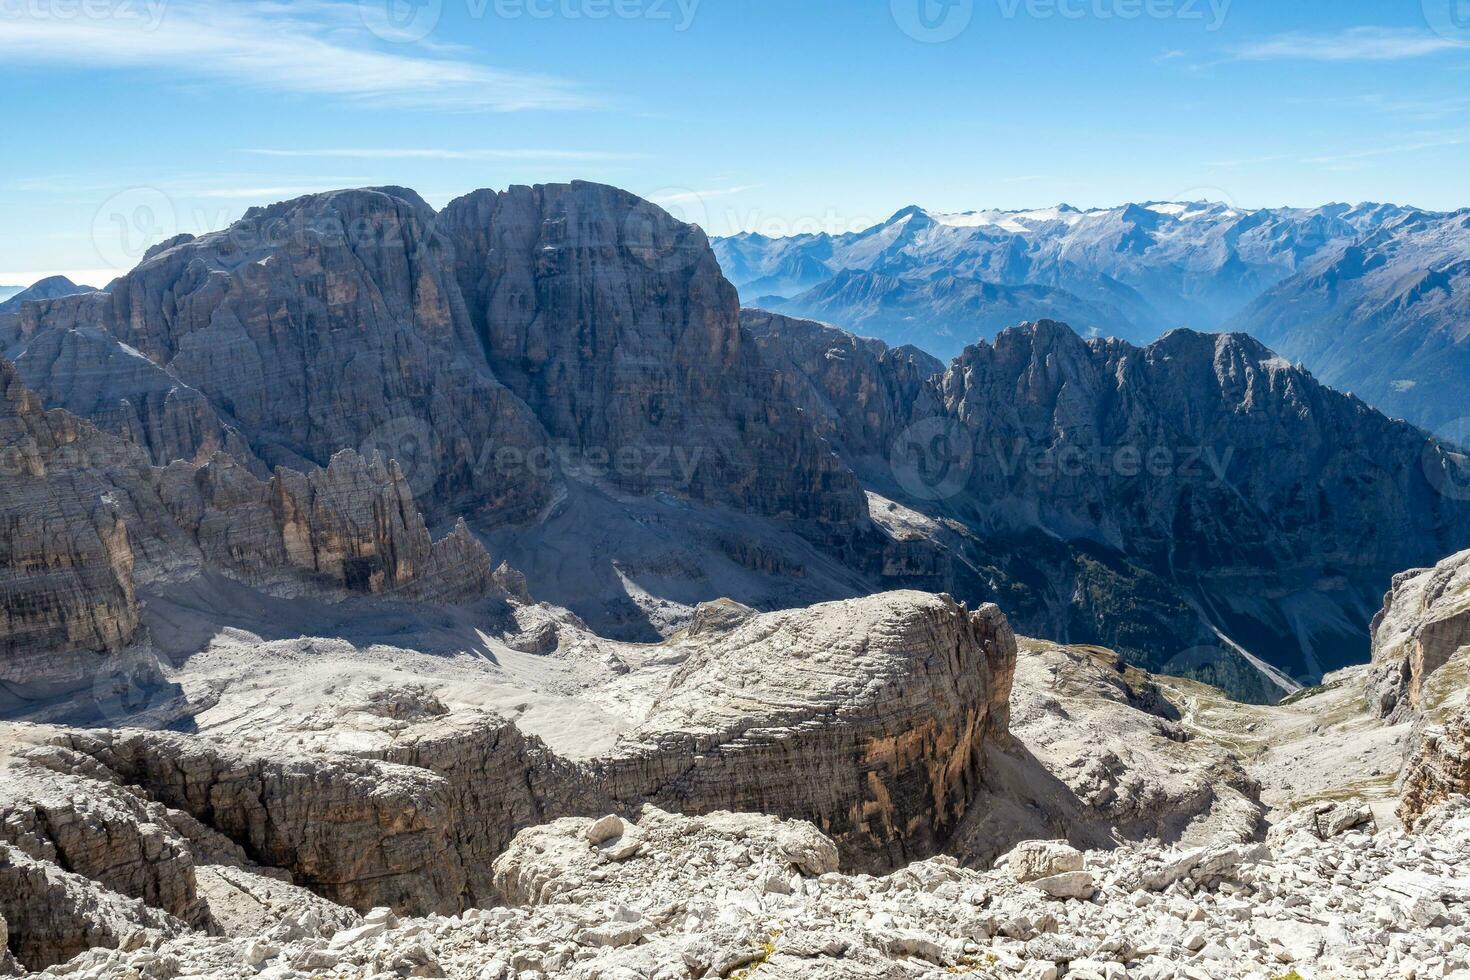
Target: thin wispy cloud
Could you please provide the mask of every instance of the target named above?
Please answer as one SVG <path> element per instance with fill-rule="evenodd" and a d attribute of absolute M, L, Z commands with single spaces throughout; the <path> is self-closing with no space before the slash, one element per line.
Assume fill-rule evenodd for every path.
<path fill-rule="evenodd" d="M 144 188 L 157 191 L 173 198 L 208 198 L 219 199 L 294 196 L 351 186 L 360 186 L 387 182 L 383 178 L 360 174 L 299 175 L 294 174 L 155 172 L 117 171 L 104 173 L 74 173 L 16 177 L 0 186 L 33 195 L 79 196 L 88 201 L 129 189 Z"/>
<path fill-rule="evenodd" d="M 1417 58 L 1449 51 L 1470 51 L 1470 43 L 1414 29 L 1358 27 L 1331 34 L 1316 34 L 1296 32 L 1277 35 L 1231 49 L 1231 54 L 1238 60 L 1304 60 L 1326 62 L 1389 61 Z"/>
<path fill-rule="evenodd" d="M 598 102 L 567 80 L 495 68 L 473 61 L 463 49 L 386 43 L 366 28 L 357 3 L 320 0 L 245 0 L 217 5 L 199 0 L 154 0 L 115 7 L 109 16 L 52 16 L 45 5 L 0 4 L 0 60 L 9 65 L 56 65 L 91 70 L 100 68 L 155 70 L 186 78 L 213 78 L 248 87 L 383 105 L 434 109 L 502 111 L 585 108 Z"/>
<path fill-rule="evenodd" d="M 1260 156 L 1229 160 L 1210 161 L 1207 166 L 1218 169 L 1231 169 L 1245 167 L 1256 166 L 1283 161 L 1291 158 L 1289 154 L 1270 154 Z"/>
<path fill-rule="evenodd" d="M 695 203 L 715 198 L 731 196 L 759 188 L 759 185 L 741 185 L 732 187 L 704 190 L 693 190 L 671 191 L 655 195 L 649 199 L 656 203 L 662 205 Z"/>
<path fill-rule="evenodd" d="M 1382 93 L 1367 93 L 1332 97 L 1299 97 L 1282 100 L 1284 104 L 1303 106 L 1360 109 L 1389 116 L 1399 121 L 1432 122 L 1449 118 L 1464 118 L 1470 111 L 1470 96 L 1458 95 L 1437 95 L 1432 97 L 1404 98 Z"/>
<path fill-rule="evenodd" d="M 1400 143 L 1378 146 L 1358 151 L 1305 158 L 1301 162 L 1306 164 L 1321 165 L 1345 165 L 1381 157 L 1461 146 L 1470 141 L 1470 132 L 1426 137 Z"/>
<path fill-rule="evenodd" d="M 647 159 L 645 154 L 593 151 L 580 151 L 526 148 L 492 149 L 405 148 L 340 148 L 306 149 L 246 148 L 240 152 L 259 156 L 289 158 L 386 159 L 487 161 L 493 160 L 594 162 L 599 161 L 624 161 Z"/>

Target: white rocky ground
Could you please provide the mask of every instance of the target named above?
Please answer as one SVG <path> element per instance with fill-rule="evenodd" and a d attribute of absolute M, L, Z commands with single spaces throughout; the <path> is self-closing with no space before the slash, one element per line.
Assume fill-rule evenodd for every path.
<path fill-rule="evenodd" d="M 1021 639 L 1015 656 L 1008 739 L 988 746 L 983 779 L 942 855 L 880 877 L 840 872 L 837 845 L 810 824 L 751 814 L 673 815 L 647 805 L 632 818 L 567 818 L 523 830 L 494 862 L 476 907 L 455 916 L 401 917 L 383 908 L 364 915 L 312 894 L 187 815 L 161 805 L 56 740 L 60 730 L 40 724 L 0 728 L 9 845 L 0 845 L 0 878 L 19 879 L 96 924 L 97 947 L 44 971 L 45 975 L 156 980 L 192 977 L 341 978 L 443 976 L 477 980 L 938 977 L 1194 980 L 1470 977 L 1470 800 L 1456 795 L 1405 830 L 1395 819 L 1398 771 L 1415 743 L 1416 721 L 1388 722 L 1371 712 L 1370 667 L 1349 669 L 1278 707 L 1243 706 L 1202 685 L 1121 668 L 1110 651 Z M 786 698 L 843 681 L 845 656 L 866 664 L 870 638 L 890 635 L 894 609 L 934 605 L 912 593 L 765 619 L 732 602 L 704 605 L 683 634 L 649 645 L 604 640 L 553 606 L 518 605 L 522 637 L 486 636 L 446 613 L 441 618 L 334 622 L 322 638 L 267 639 L 316 624 L 280 619 L 273 608 L 236 606 L 233 626 L 193 615 L 187 595 L 154 607 L 155 632 L 166 610 L 181 637 L 202 630 L 214 639 L 170 674 L 171 692 L 206 739 L 257 759 L 322 760 L 321 774 L 345 760 L 380 756 L 469 716 L 507 717 L 566 759 L 594 762 L 650 729 L 674 734 L 712 709 L 767 715 Z M 1463 698 L 1463 675 L 1458 654 L 1425 684 L 1435 700 Z M 788 672 L 779 657 L 812 644 L 818 658 Z M 321 820 L 348 813 L 323 783 Z M 526 636 L 548 640 L 549 652 L 524 653 Z M 47 918 L 31 900 L 29 929 Z M 192 873 L 198 896 L 177 891 Z"/>
<path fill-rule="evenodd" d="M 1267 843 L 1174 850 L 1147 846 L 1081 853 L 1060 842 L 1023 843 L 992 871 L 970 871 L 941 856 L 883 877 L 837 874 L 837 848 L 810 824 L 722 812 L 691 819 L 645 807 L 637 821 L 566 819 L 522 832 L 495 865 L 495 882 L 506 906 L 445 917 L 400 920 L 386 909 L 374 910 L 352 927 L 338 928 L 313 910 L 285 920 L 265 936 L 249 938 L 134 936 L 122 950 L 92 950 L 45 976 L 171 978 L 188 976 L 286 978 L 443 976 L 473 980 L 531 980 L 548 977 L 666 980 L 701 977 L 906 978 L 964 974 L 985 977 L 1188 980 L 1470 976 L 1470 801 L 1461 796 L 1433 813 L 1413 832 L 1375 828 L 1366 806 L 1323 804 L 1275 828 Z"/>

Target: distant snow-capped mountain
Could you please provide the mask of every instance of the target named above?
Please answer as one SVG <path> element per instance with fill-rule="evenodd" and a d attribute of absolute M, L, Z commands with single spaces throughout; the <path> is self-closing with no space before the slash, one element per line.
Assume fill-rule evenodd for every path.
<path fill-rule="evenodd" d="M 922 284 L 950 277 L 1012 287 L 1029 286 L 1063 291 L 1074 301 L 1093 305 L 1092 323 L 1133 341 L 1149 341 L 1174 325 L 1216 330 L 1268 289 L 1319 259 L 1415 211 L 1395 205 L 1332 205 L 1310 209 L 1245 210 L 1218 203 L 1155 202 L 1084 211 L 1066 205 L 1030 211 L 977 211 L 946 215 L 911 206 L 871 229 L 843 235 L 811 234 L 780 238 L 743 234 L 714 241 L 724 271 L 748 301 L 770 296 L 794 298 L 846 271 L 871 272 Z M 1043 306 L 1020 316 L 1003 315 L 1014 293 L 995 293 L 1002 307 L 987 317 L 981 303 L 972 304 L 973 322 L 942 316 L 943 328 L 970 342 L 994 334 L 993 322 L 1051 315 Z M 819 316 L 852 328 L 862 319 L 879 326 L 905 315 L 901 307 L 877 316 L 865 291 L 861 308 L 826 302 Z M 1054 292 L 1035 292 L 1029 299 L 1038 303 L 1060 299 Z M 912 292 L 894 293 L 897 308 L 912 300 Z M 880 337 L 906 343 L 912 338 L 877 332 Z M 1067 315 L 1074 322 L 1089 322 L 1089 316 Z"/>
<path fill-rule="evenodd" d="M 1389 414 L 1402 417 L 1463 444 L 1470 438 L 1470 211 L 1447 214 L 1409 212 L 1375 229 L 1358 241 L 1324 255 L 1301 272 L 1267 291 L 1234 321 L 1233 328 L 1249 332 L 1287 356 L 1306 363 L 1324 382 L 1350 390 Z"/>

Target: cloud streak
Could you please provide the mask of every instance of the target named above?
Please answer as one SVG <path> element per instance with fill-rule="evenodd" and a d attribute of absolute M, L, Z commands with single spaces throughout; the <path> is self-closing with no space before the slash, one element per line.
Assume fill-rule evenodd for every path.
<path fill-rule="evenodd" d="M 1300 162 L 1312 165 L 1341 165 L 1383 157 L 1465 145 L 1467 141 L 1467 133 L 1430 136 L 1406 142 L 1376 147 L 1358 151 L 1305 158 Z"/>
<path fill-rule="evenodd" d="M 530 160 L 588 162 L 603 161 L 625 161 L 647 159 L 645 154 L 593 151 L 578 151 L 526 148 L 492 148 L 470 149 L 426 148 L 334 148 L 312 149 L 246 148 L 239 152 L 253 155 L 280 158 L 387 159 L 481 161 L 502 160 Z"/>
<path fill-rule="evenodd" d="M 570 82 L 553 77 L 491 68 L 469 59 L 462 49 L 385 44 L 364 25 L 357 4 L 330 0 L 244 0 L 216 5 L 197 0 L 173 0 L 166 4 L 119 5 L 108 16 L 51 16 L 45 6 L 0 4 L 0 58 L 8 65 L 22 64 L 167 71 L 172 74 L 219 79 L 251 88 L 327 97 L 376 105 L 462 111 L 564 110 L 590 107 L 599 103 Z"/>
<path fill-rule="evenodd" d="M 723 188 L 702 190 L 669 189 L 651 196 L 650 200 L 661 205 L 670 205 L 696 203 L 709 199 L 731 196 L 757 189 L 760 185 L 741 185 Z"/>
<path fill-rule="evenodd" d="M 1236 59 L 1252 61 L 1281 60 L 1302 60 L 1328 62 L 1391 61 L 1417 58 L 1455 50 L 1470 51 L 1470 43 L 1412 29 L 1358 27 L 1332 34 L 1286 33 L 1233 48 L 1231 52 Z"/>

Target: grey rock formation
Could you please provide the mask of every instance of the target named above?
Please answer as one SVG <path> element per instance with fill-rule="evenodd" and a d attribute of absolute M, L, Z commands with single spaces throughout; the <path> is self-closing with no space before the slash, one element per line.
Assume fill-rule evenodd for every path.
<path fill-rule="evenodd" d="M 60 770 L 41 783 L 85 777 L 135 789 L 147 803 L 111 807 L 141 827 L 171 810 L 189 815 L 260 863 L 289 871 L 294 882 L 362 912 L 383 904 L 414 914 L 453 913 L 492 899 L 491 865 L 519 830 L 555 816 L 600 814 L 653 802 L 695 814 L 741 806 L 816 821 L 839 842 L 848 866 L 884 868 L 939 851 L 962 821 L 983 780 L 990 751 L 1004 742 L 1016 641 L 994 607 L 971 613 L 947 598 L 899 593 L 793 612 L 773 613 L 677 642 L 684 664 L 653 699 L 644 719 L 601 758 L 579 763 L 562 758 L 503 718 L 483 711 L 448 711 L 431 696 L 396 693 L 367 709 L 393 719 L 391 741 L 381 746 L 349 738 L 343 749 L 322 753 L 291 748 L 289 725 L 268 744 L 248 750 L 222 738 L 133 731 L 59 733 L 51 746 L 25 751 L 24 759 Z M 123 860 L 95 872 L 102 884 L 180 915 L 196 918 L 196 880 L 187 858 L 174 865 L 155 856 L 146 868 Z M 34 828 L 44 824 L 55 839 L 59 820 L 38 821 L 30 812 L 62 812 L 44 787 L 31 786 L 5 824 L 43 858 L 58 859 Z M 149 831 L 128 829 L 118 840 L 149 840 Z"/>
<path fill-rule="evenodd" d="M 896 347 L 816 323 L 749 308 L 741 311 L 741 325 L 771 369 L 785 372 L 796 403 L 814 422 L 821 433 L 869 482 L 887 466 L 892 439 L 914 418 L 935 406 L 933 387 L 926 383 L 944 371 L 943 363 L 915 347 Z"/>
<path fill-rule="evenodd" d="M 375 453 L 366 459 L 350 449 L 336 455 L 326 469 L 300 473 L 282 468 L 264 482 L 229 455 L 220 454 L 202 465 L 181 461 L 156 469 L 141 447 L 101 431 L 62 409 L 45 410 L 8 364 L 0 360 L 0 439 L 4 446 L 0 583 L 5 599 L 0 631 L 0 684 L 8 698 L 41 699 L 91 683 L 104 655 L 119 653 L 139 638 L 138 585 L 178 582 L 209 568 L 222 571 L 276 595 L 381 595 L 440 602 L 472 601 L 501 595 L 488 554 L 462 521 L 439 541 L 432 538 L 400 467 Z"/>
<path fill-rule="evenodd" d="M 327 193 L 254 210 L 222 233 L 164 241 L 106 291 L 29 303 L 0 318 L 0 343 L 46 405 L 66 408 L 146 452 L 155 466 L 167 468 L 165 493 L 215 545 L 221 544 L 220 521 L 201 526 L 181 475 L 207 465 L 217 488 L 229 457 L 264 483 L 281 467 L 303 474 L 326 468 L 344 448 L 396 462 L 426 521 L 438 529 L 464 516 L 479 531 L 505 531 L 528 559 L 557 550 L 546 522 L 575 510 L 591 494 L 619 512 L 635 537 L 648 523 L 638 506 L 699 530 L 756 589 L 728 589 L 725 578 L 694 588 L 694 603 L 737 591 L 811 601 L 854 594 L 864 550 L 875 539 L 859 484 L 740 329 L 733 289 L 722 279 L 702 233 L 625 192 L 579 183 L 472 194 L 437 215 L 412 192 L 397 187 Z M 610 566 L 670 565 L 673 556 L 636 554 L 639 544 L 617 541 L 608 560 L 595 556 L 590 610 L 607 604 L 634 622 L 625 633 L 653 640 L 668 624 L 644 622 Z M 232 491 L 258 527 L 235 528 L 227 567 L 254 584 L 274 532 L 260 523 L 259 488 L 231 472 Z M 148 541 L 133 522 L 132 543 L 145 567 L 173 561 L 181 570 L 221 562 L 217 546 L 199 559 L 187 544 Z M 561 599 L 590 592 L 584 582 L 552 580 L 530 566 L 531 590 Z M 761 518 L 782 553 L 730 533 L 745 514 Z M 574 512 L 575 521 L 618 529 L 618 520 Z M 137 505 L 136 514 L 152 521 L 156 509 Z M 813 570 L 811 541 L 825 549 Z"/>
<path fill-rule="evenodd" d="M 138 900 L 195 928 L 208 929 L 212 924 L 207 905 L 201 900 L 196 887 L 194 847 L 173 824 L 165 808 L 105 779 L 97 780 L 95 767 L 85 776 L 66 771 L 84 759 L 61 748 L 42 756 L 40 765 L 7 767 L 4 796 L 0 803 L 0 838 L 34 860 L 51 863 L 89 880 L 107 890 Z M 47 762 L 62 771 L 47 770 Z"/>
<path fill-rule="evenodd" d="M 1119 341 L 1083 341 L 1060 324 L 1040 323 L 1003 334 L 994 345 L 977 345 L 956 361 L 941 382 L 945 407 L 972 438 L 973 466 L 953 506 L 968 507 L 978 528 L 1034 527 L 1060 539 L 1119 553 L 1211 624 L 1199 637 L 1217 629 L 1294 678 L 1309 681 L 1366 655 L 1358 630 L 1394 570 L 1446 553 L 1470 540 L 1470 506 L 1442 493 L 1424 476 L 1423 455 L 1436 450 L 1417 429 L 1385 418 L 1360 401 L 1327 389 L 1247 337 L 1176 331 L 1142 350 Z M 1147 626 L 1148 614 L 1099 640 L 1132 653 L 1141 632 L 1185 625 L 1187 613 Z M 1156 634 L 1139 663 L 1169 673 L 1165 636 Z M 1097 610 L 1108 619 L 1106 586 L 1098 581 Z M 1119 591 L 1144 599 L 1149 585 L 1140 581 Z M 1188 643 L 1192 630 L 1177 628 L 1174 643 Z"/>
<path fill-rule="evenodd" d="M 134 553 L 124 518 L 124 506 L 112 492 L 119 488 L 91 463 L 99 453 L 135 477 L 148 468 L 141 452 L 110 440 L 65 411 L 45 411 L 39 399 L 23 386 L 9 364 L 0 360 L 0 442 L 4 455 L 0 478 L 0 592 L 3 596 L 3 616 L 0 620 L 0 685 L 43 697 L 53 685 L 74 685 L 86 679 L 89 655 L 121 649 L 132 640 L 138 625 L 133 574 Z"/>
<path fill-rule="evenodd" d="M 101 887 L 81 875 L 65 871 L 53 863 L 35 859 L 9 844 L 0 843 L 0 911 L 8 926 L 11 952 L 23 967 L 37 971 L 64 962 L 90 948 L 138 948 L 155 937 L 166 937 L 184 932 L 182 923 L 138 900 L 126 898 Z"/>
<path fill-rule="evenodd" d="M 486 447 L 524 451 L 544 443 L 544 433 L 524 405 L 497 382 L 485 364 L 452 273 L 452 247 L 434 227 L 435 213 L 409 190 L 387 188 L 316 195 L 248 212 L 241 221 L 221 232 L 164 244 L 104 291 L 23 306 L 10 324 L 0 321 L 0 343 L 30 348 L 42 334 L 75 330 L 104 336 L 140 354 L 185 389 L 201 394 L 220 423 L 236 431 L 268 466 L 322 467 L 342 448 L 382 448 L 404 467 L 428 511 L 451 506 L 510 518 L 535 513 L 546 498 L 546 477 L 532 468 L 493 466 Z M 165 425 L 156 394 L 159 375 L 141 370 L 118 381 L 103 409 L 111 414 L 118 398 L 148 409 L 141 435 Z M 218 441 L 212 425 L 200 425 L 150 445 L 158 463 L 173 457 L 192 459 Z M 65 398 L 79 380 L 51 370 L 54 359 L 37 352 L 34 380 Z"/>
<path fill-rule="evenodd" d="M 358 927 L 325 935 L 309 920 L 297 934 L 223 940 L 185 934 L 136 954 L 97 949 L 53 972 L 62 976 L 146 970 L 150 960 L 168 956 L 181 974 L 246 979 L 262 968 L 289 980 L 333 971 L 366 975 L 441 976 L 465 980 L 509 980 L 529 972 L 567 980 L 776 976 L 822 980 L 903 980 L 951 975 L 1100 978 L 1272 977 L 1292 974 L 1388 980 L 1410 970 L 1452 977 L 1465 969 L 1470 885 L 1460 870 L 1470 851 L 1470 819 L 1464 799 L 1436 810 L 1414 833 L 1358 827 L 1326 839 L 1301 831 L 1283 835 L 1274 848 L 1219 846 L 1182 851 L 1151 846 L 1078 855 L 1086 869 L 1021 884 L 1005 871 L 976 872 L 940 856 L 876 878 L 835 872 L 832 844 L 812 825 L 739 812 L 685 817 L 646 807 L 621 824 L 622 835 L 639 839 L 638 851 L 616 859 L 587 837 L 592 819 L 563 819 L 525 830 L 494 866 L 501 904 L 455 916 L 403 920 L 377 909 Z M 1087 901 L 1045 890 L 1088 878 L 1096 895 Z"/>
<path fill-rule="evenodd" d="M 1147 349 L 1080 340 L 1058 327 L 1027 328 L 971 350 L 937 383 L 932 359 L 783 318 L 740 313 L 702 232 L 617 189 L 577 183 L 474 192 L 439 213 L 399 187 L 320 194 L 252 211 L 225 232 L 164 242 L 105 291 L 29 302 L 0 318 L 0 342 L 45 404 L 71 408 L 164 471 L 147 478 L 129 461 L 126 494 L 94 493 L 118 506 L 141 584 L 219 569 L 256 586 L 289 591 L 281 566 L 354 591 L 401 593 L 405 577 L 479 562 L 465 532 L 433 559 L 412 520 L 389 517 L 400 474 L 427 526 L 448 529 L 461 516 L 527 575 L 529 593 L 560 603 L 611 634 L 650 642 L 683 626 L 699 603 L 724 596 L 767 609 L 908 586 L 1001 604 L 1027 632 L 1115 646 L 1137 662 L 1218 682 L 1244 697 L 1266 701 L 1365 652 L 1356 634 L 1392 573 L 1470 544 L 1462 499 L 1433 493 L 1460 458 L 1322 388 L 1253 345 L 1177 333 Z M 1164 205 L 1112 215 L 1038 217 L 1047 238 L 1099 263 L 1119 241 L 1174 255 L 1179 242 L 1206 228 L 1263 270 L 1296 261 L 1271 250 L 1267 226 L 1329 241 L 1384 220 L 1379 208 L 1265 218 Z M 870 241 L 924 269 L 974 247 L 988 255 L 1004 219 L 945 222 L 909 213 Z M 309 475 L 321 468 L 354 485 L 352 513 L 303 538 L 291 501 L 324 499 Z M 343 449 L 357 450 L 367 468 L 359 478 L 332 462 Z M 927 456 L 970 446 L 957 465 Z M 382 452 L 387 479 L 371 475 L 372 451 Z M 235 506 L 238 524 L 213 513 Z"/>
<path fill-rule="evenodd" d="M 1440 562 L 1434 568 L 1412 570 L 1397 575 L 1373 624 L 1373 706 L 1381 717 L 1404 720 L 1425 707 L 1425 688 L 1431 674 L 1448 664 L 1463 647 L 1470 646 L 1470 552 L 1461 552 Z"/>
<path fill-rule="evenodd" d="M 1470 544 L 1470 504 L 1428 474 L 1457 471 L 1460 461 L 1421 432 L 1324 386 L 1247 337 L 1175 331 L 1146 349 L 1108 340 L 1085 341 L 1060 323 L 1027 324 L 969 349 L 941 376 L 925 382 L 922 362 L 819 324 L 747 311 L 746 320 L 768 359 L 802 381 L 803 404 L 868 485 L 897 503 L 872 510 L 891 539 L 915 541 L 910 570 L 924 586 L 1000 603 L 1027 634 L 1108 645 L 1150 670 L 1195 676 L 1253 701 L 1275 700 L 1324 673 L 1367 657 L 1366 625 L 1393 573 Z"/>
<path fill-rule="evenodd" d="M 1427 726 L 1419 733 L 1413 753 L 1406 764 L 1402 776 L 1401 804 L 1397 812 L 1401 820 L 1411 825 L 1446 800 L 1470 795 L 1470 710 L 1462 707 L 1443 717 L 1438 723 Z"/>
<path fill-rule="evenodd" d="M 640 724 L 621 738 L 615 758 L 600 765 L 614 798 L 631 802 L 640 798 L 691 813 L 719 809 L 751 809 L 812 821 L 839 842 L 848 866 L 889 866 L 939 850 L 962 821 L 983 780 L 989 751 L 1007 741 L 1010 695 L 1015 663 L 1015 638 L 996 606 L 970 612 L 947 597 L 894 593 L 751 618 L 724 634 L 699 633 L 682 642 L 689 654 Z"/>
<path fill-rule="evenodd" d="M 51 407 L 64 408 L 115 435 L 145 448 L 157 466 L 176 460 L 202 461 L 217 452 L 227 452 L 263 471 L 237 426 L 225 422 L 203 394 L 169 374 L 165 369 L 116 340 L 94 329 L 44 331 L 31 338 L 15 361 L 20 377 Z"/>
<path fill-rule="evenodd" d="M 475 193 L 452 202 L 439 217 L 440 228 L 455 242 L 456 272 L 471 318 L 492 370 L 529 405 L 554 439 L 566 444 L 574 454 L 631 461 L 608 471 L 615 483 L 638 494 L 667 490 L 760 513 L 843 527 L 865 519 L 865 502 L 856 481 L 800 418 L 792 414 L 740 328 L 735 291 L 722 276 L 703 232 L 622 190 L 581 182 Z M 676 447 L 698 454 L 691 475 L 651 465 Z"/>
<path fill-rule="evenodd" d="M 202 468 L 176 464 L 160 472 L 160 493 L 171 514 L 198 544 L 204 561 L 276 594 L 292 594 L 324 585 L 351 593 L 445 602 L 477 599 L 498 590 L 489 556 L 460 518 L 452 533 L 433 541 L 399 464 L 375 452 L 367 459 L 351 449 L 336 454 L 325 468 L 304 473 L 279 467 L 268 483 L 258 480 L 230 456 L 218 455 Z"/>
<path fill-rule="evenodd" d="M 85 292 L 93 291 L 92 287 L 75 284 L 65 276 L 54 276 L 42 279 L 23 289 L 16 290 L 0 301 L 0 314 L 15 313 L 25 302 L 54 299 Z M 4 287 L 0 287 L 0 295 L 4 295 Z"/>
<path fill-rule="evenodd" d="M 1374 651 L 1368 686 L 1369 709 L 1391 721 L 1413 723 L 1413 733 L 1400 781 L 1401 796 L 1400 817 L 1410 824 L 1451 796 L 1470 793 L 1470 552 L 1461 552 L 1431 568 L 1408 571 L 1397 577 L 1374 624 Z"/>
<path fill-rule="evenodd" d="M 165 243 L 105 292 L 29 304 L 0 322 L 0 346 L 17 350 L 22 375 L 53 404 L 71 407 L 148 447 L 158 465 L 229 450 L 244 462 L 299 469 L 325 465 L 342 448 L 381 449 L 403 467 L 422 505 L 435 518 L 471 513 L 490 523 L 528 519 L 548 503 L 561 452 L 608 461 L 616 483 L 639 494 L 665 491 L 813 524 L 821 535 L 864 522 L 864 499 L 855 481 L 815 433 L 790 412 L 740 331 L 734 292 L 721 276 L 702 233 L 627 193 L 600 185 L 576 183 L 470 194 L 437 215 L 414 193 L 400 188 L 334 192 L 253 210 L 224 232 Z M 687 473 L 666 463 L 674 448 L 694 457 Z"/>

